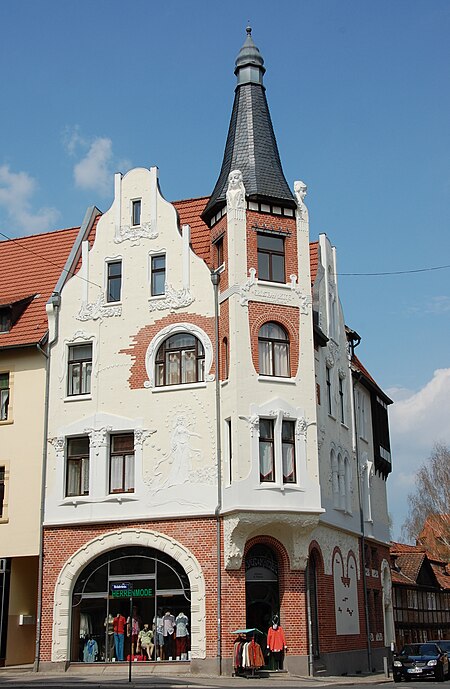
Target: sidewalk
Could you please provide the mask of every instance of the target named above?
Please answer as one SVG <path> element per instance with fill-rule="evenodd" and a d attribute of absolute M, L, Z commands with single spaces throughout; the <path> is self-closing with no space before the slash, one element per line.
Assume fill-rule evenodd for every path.
<path fill-rule="evenodd" d="M 248 680 L 244 677 L 193 676 L 189 674 L 165 675 L 149 672 L 149 668 L 132 667 L 132 682 L 128 683 L 128 666 L 113 667 L 109 666 L 83 668 L 71 666 L 67 671 L 34 672 L 31 666 L 0 668 L 0 686 L 15 688 L 28 687 L 35 689 L 52 689 L 58 687 L 69 689 L 102 689 L 108 686 L 112 689 L 129 689 L 135 687 L 139 688 L 145 686 L 154 689 L 213 689 L 241 687 Z M 262 671 L 259 676 L 251 678 L 251 686 L 281 687 L 286 689 L 300 686 L 310 688 L 320 685 L 348 686 L 366 684 L 381 684 L 393 681 L 380 673 L 339 676 L 303 677 L 281 672 L 266 672 Z"/>

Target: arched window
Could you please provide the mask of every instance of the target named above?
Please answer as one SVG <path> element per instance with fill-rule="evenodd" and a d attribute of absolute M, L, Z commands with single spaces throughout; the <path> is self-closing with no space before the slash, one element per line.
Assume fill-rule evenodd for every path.
<path fill-rule="evenodd" d="M 199 382 L 204 381 L 205 356 L 202 343 L 194 336 L 187 333 L 179 333 L 166 338 L 158 349 L 155 360 L 155 376 L 156 386 L 165 386 Z"/>
<path fill-rule="evenodd" d="M 272 322 L 267 322 L 260 328 L 258 336 L 259 360 L 259 374 L 269 376 L 290 377 L 289 346 L 289 340 L 287 332 L 279 324 Z"/>

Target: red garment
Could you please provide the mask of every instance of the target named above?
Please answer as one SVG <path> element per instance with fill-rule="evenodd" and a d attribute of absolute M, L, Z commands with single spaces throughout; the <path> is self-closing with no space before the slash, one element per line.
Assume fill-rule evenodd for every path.
<path fill-rule="evenodd" d="M 126 618 L 119 614 L 115 617 L 114 616 L 113 625 L 113 631 L 116 633 L 120 634 L 124 634 L 125 627 L 126 623 Z"/>
<path fill-rule="evenodd" d="M 273 652 L 279 652 L 287 648 L 285 636 L 283 628 L 279 626 L 275 629 L 272 627 L 269 628 L 267 638 L 267 647 Z"/>

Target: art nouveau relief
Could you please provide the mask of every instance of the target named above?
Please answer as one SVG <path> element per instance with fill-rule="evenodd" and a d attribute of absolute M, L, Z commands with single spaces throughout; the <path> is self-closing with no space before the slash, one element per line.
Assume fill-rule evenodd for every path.
<path fill-rule="evenodd" d="M 178 488 L 186 484 L 195 484 L 212 486 L 216 483 L 215 444 L 213 429 L 204 404 L 200 402 L 198 396 L 193 395 L 194 401 L 197 402 L 195 409 L 180 405 L 172 410 L 166 421 L 167 444 L 165 448 L 162 441 L 150 443 L 148 448 L 150 457 L 144 461 L 144 480 L 153 493 L 166 492 L 171 488 Z M 186 495 L 187 503 L 192 496 Z"/>
<path fill-rule="evenodd" d="M 350 552 L 345 563 L 340 551 L 336 550 L 334 554 L 333 559 L 333 572 L 335 603 L 336 635 L 359 634 L 359 617 L 357 587 L 357 573 L 356 564 L 354 556 Z"/>
<path fill-rule="evenodd" d="M 87 302 L 83 302 L 75 319 L 82 321 L 93 320 L 103 320 L 103 318 L 108 318 L 122 315 L 122 306 L 120 305 L 113 306 L 105 302 L 105 298 L 104 294 L 101 294 L 96 301 L 91 303 Z"/>
<path fill-rule="evenodd" d="M 177 290 L 167 283 L 165 285 L 165 296 L 161 298 L 155 298 L 149 301 L 149 312 L 168 310 L 172 313 L 181 308 L 189 306 L 196 300 L 188 288 L 182 288 Z"/>
<path fill-rule="evenodd" d="M 140 245 L 142 239 L 156 239 L 158 236 L 158 232 L 152 229 L 152 222 L 145 222 L 138 226 L 122 225 L 117 228 L 114 241 L 117 245 L 125 241 L 130 241 L 132 245 Z"/>
<path fill-rule="evenodd" d="M 312 305 L 312 298 L 310 294 L 306 294 L 297 284 L 298 279 L 296 275 L 290 275 L 290 283 L 281 289 L 280 286 L 266 285 L 259 283 L 256 277 L 257 270 L 253 267 L 249 269 L 249 276 L 244 284 L 236 288 L 239 295 L 239 302 L 241 306 L 248 307 L 248 303 L 252 300 L 289 306 L 297 306 L 302 314 L 307 315 Z"/>
<path fill-rule="evenodd" d="M 304 182 L 299 180 L 294 182 L 294 191 L 296 198 L 297 202 L 299 219 L 307 224 L 309 221 L 309 215 L 308 210 L 304 202 L 307 192 L 307 186 Z"/>

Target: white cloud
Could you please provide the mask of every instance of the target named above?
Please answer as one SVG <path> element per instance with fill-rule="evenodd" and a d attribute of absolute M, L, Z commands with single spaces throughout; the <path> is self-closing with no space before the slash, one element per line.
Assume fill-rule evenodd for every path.
<path fill-rule="evenodd" d="M 97 138 L 92 143 L 86 155 L 74 166 L 74 176 L 76 185 L 80 188 L 87 190 L 94 190 L 103 195 L 108 195 L 112 189 L 113 179 L 113 168 L 112 141 L 108 138 Z"/>
<path fill-rule="evenodd" d="M 393 464 L 393 472 L 388 480 L 389 498 L 389 506 L 394 519 L 395 531 L 394 537 L 398 537 L 407 512 L 406 495 L 413 490 L 415 473 L 421 464 L 428 458 L 435 443 L 440 442 L 450 444 L 450 368 L 436 370 L 431 380 L 418 392 L 409 392 L 401 388 L 392 388 L 388 393 L 396 402 L 389 410 Z"/>
<path fill-rule="evenodd" d="M 28 234 L 43 232 L 52 228 L 60 215 L 57 209 L 50 207 L 43 207 L 33 212 L 31 200 L 38 187 L 36 180 L 26 172 L 13 172 L 7 164 L 0 166 L 0 207 L 4 207 L 13 228 Z"/>
<path fill-rule="evenodd" d="M 408 313 L 419 316 L 428 315 L 441 315 L 450 312 L 450 296 L 446 295 L 437 295 L 430 298 L 408 308 Z"/>

